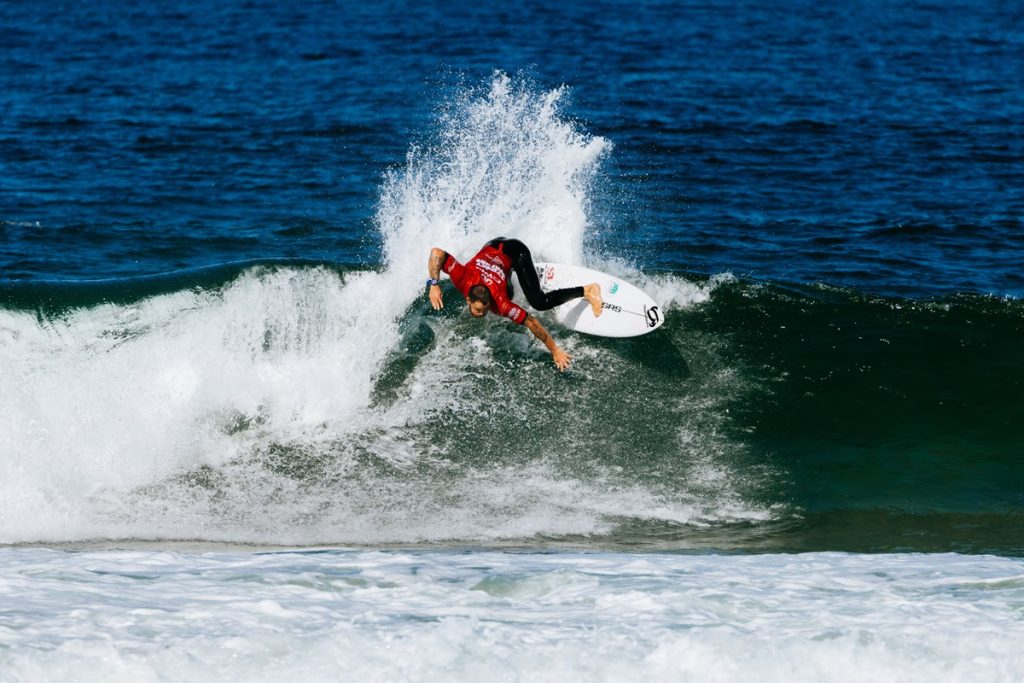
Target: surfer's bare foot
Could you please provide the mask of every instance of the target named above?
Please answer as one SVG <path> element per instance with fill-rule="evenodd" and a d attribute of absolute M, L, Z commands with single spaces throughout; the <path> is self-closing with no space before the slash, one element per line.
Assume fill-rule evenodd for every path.
<path fill-rule="evenodd" d="M 602 314 L 603 306 L 603 300 L 601 296 L 601 291 L 600 286 L 596 283 L 592 283 L 584 286 L 584 298 L 590 303 L 594 316 L 597 317 Z"/>

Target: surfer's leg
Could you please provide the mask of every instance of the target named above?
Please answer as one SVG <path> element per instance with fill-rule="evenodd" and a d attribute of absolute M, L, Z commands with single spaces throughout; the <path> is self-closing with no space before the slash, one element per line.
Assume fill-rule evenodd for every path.
<path fill-rule="evenodd" d="M 548 310 L 574 299 L 586 296 L 584 287 L 576 287 L 560 289 L 549 292 L 543 292 L 529 249 L 520 241 L 515 239 L 502 240 L 502 250 L 511 259 L 513 269 L 518 278 L 524 294 L 531 306 L 537 310 Z"/>

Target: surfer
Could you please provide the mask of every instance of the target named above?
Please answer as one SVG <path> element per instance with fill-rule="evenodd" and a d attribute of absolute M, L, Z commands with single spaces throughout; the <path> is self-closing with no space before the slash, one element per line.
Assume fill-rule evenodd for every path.
<path fill-rule="evenodd" d="M 601 315 L 603 305 L 600 288 L 597 283 L 545 292 L 541 288 L 531 255 L 525 244 L 519 240 L 500 237 L 489 241 L 465 266 L 444 250 L 433 247 L 428 262 L 428 296 L 435 311 L 444 307 L 439 282 L 440 272 L 447 273 L 455 286 L 464 295 L 471 314 L 475 317 L 483 317 L 489 310 L 527 327 L 550 351 L 555 365 L 562 371 L 568 368 L 571 358 L 554 340 L 537 319 L 511 301 L 514 293 L 509 276 L 514 269 L 530 305 L 538 310 L 547 310 L 577 298 L 584 298 L 589 302 L 595 316 Z"/>

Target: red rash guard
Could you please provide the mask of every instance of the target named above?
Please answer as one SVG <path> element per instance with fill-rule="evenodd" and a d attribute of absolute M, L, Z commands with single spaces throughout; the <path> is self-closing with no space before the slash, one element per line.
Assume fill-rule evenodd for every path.
<path fill-rule="evenodd" d="M 508 318 L 518 324 L 523 324 L 527 317 L 526 311 L 512 302 L 508 296 L 508 278 L 511 271 L 511 259 L 500 250 L 490 246 L 486 246 L 465 265 L 461 264 L 449 254 L 441 270 L 449 275 L 452 282 L 464 296 L 468 296 L 469 290 L 478 284 L 486 286 L 490 292 L 492 300 L 490 310 L 494 313 Z"/>

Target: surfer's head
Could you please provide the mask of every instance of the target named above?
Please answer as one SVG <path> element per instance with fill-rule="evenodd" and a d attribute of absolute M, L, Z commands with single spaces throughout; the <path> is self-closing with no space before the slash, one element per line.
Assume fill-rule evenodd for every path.
<path fill-rule="evenodd" d="M 468 295 L 466 299 L 471 315 L 475 317 L 482 317 L 486 314 L 492 303 L 492 298 L 490 292 L 486 286 L 482 285 L 476 285 L 470 288 Z"/>

